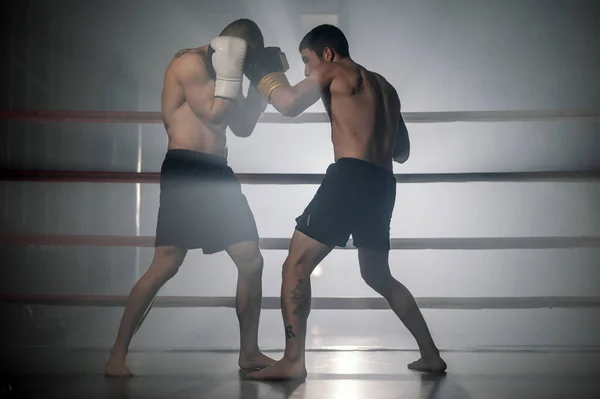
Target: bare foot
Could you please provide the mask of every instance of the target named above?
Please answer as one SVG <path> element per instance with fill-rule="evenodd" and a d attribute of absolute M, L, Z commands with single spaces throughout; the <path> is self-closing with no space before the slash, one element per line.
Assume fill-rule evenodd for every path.
<path fill-rule="evenodd" d="M 260 370 L 275 364 L 275 360 L 265 355 L 260 352 L 253 354 L 240 354 L 238 364 L 241 369 L 247 369 Z"/>
<path fill-rule="evenodd" d="M 284 357 L 273 365 L 262 370 L 248 374 L 247 378 L 251 380 L 275 381 L 290 380 L 302 380 L 306 379 L 307 373 L 304 362 L 292 362 Z"/>
<path fill-rule="evenodd" d="M 435 357 L 426 359 L 422 358 L 407 365 L 410 370 L 411 370 L 429 373 L 441 373 L 446 371 L 447 365 L 443 359 L 439 356 Z"/>
<path fill-rule="evenodd" d="M 112 377 L 133 377 L 133 375 L 127 366 L 125 360 L 125 356 L 113 356 L 111 355 L 105 366 L 105 376 Z"/>

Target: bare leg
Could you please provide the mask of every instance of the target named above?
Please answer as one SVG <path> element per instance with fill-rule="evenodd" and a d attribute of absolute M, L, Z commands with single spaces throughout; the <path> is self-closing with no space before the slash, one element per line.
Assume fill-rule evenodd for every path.
<path fill-rule="evenodd" d="M 157 247 L 155 251 L 154 258 L 151 265 L 145 274 L 140 278 L 131 291 L 121 321 L 117 336 L 111 351 L 109 359 L 105 367 L 105 375 L 115 377 L 131 377 L 132 375 L 126 364 L 126 359 L 131 339 L 139 327 L 147 310 L 161 287 L 176 274 L 185 257 L 187 250 L 173 247 Z"/>
<path fill-rule="evenodd" d="M 281 380 L 302 379 L 306 378 L 305 353 L 305 344 L 307 328 L 307 320 L 310 312 L 311 300 L 311 287 L 310 276 L 314 269 L 329 253 L 332 249 L 297 231 L 292 238 L 288 256 L 283 266 L 283 277 L 281 293 L 281 303 L 286 341 L 284 357 L 274 365 L 258 372 L 249 374 L 247 378 L 258 380 Z"/>
<path fill-rule="evenodd" d="M 258 242 L 242 242 L 230 246 L 227 251 L 238 270 L 238 277 L 236 295 L 236 311 L 240 328 L 240 352 L 238 364 L 241 369 L 261 369 L 275 363 L 275 361 L 261 353 L 258 344 L 258 333 L 262 296 L 262 281 L 263 261 Z"/>
<path fill-rule="evenodd" d="M 443 372 L 447 366 L 441 357 L 422 314 L 413 296 L 407 288 L 392 276 L 389 267 L 388 258 L 389 252 L 372 250 L 364 248 L 359 248 L 359 259 L 361 274 L 367 284 L 386 299 L 394 312 L 411 333 L 417 342 L 422 358 L 408 365 L 409 369 L 428 372 Z"/>

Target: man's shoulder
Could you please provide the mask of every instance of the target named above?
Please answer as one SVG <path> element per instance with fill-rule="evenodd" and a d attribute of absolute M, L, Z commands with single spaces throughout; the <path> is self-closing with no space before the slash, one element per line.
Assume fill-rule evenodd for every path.
<path fill-rule="evenodd" d="M 168 68 L 167 73 L 172 73 L 177 75 L 184 74 L 200 74 L 205 75 L 208 71 L 206 52 L 201 49 L 184 49 L 177 52 L 173 57 Z"/>
<path fill-rule="evenodd" d="M 173 57 L 174 61 L 175 59 L 186 58 L 195 58 L 200 57 L 205 59 L 207 55 L 205 50 L 201 47 L 199 48 L 190 48 L 182 49 L 175 53 Z"/>
<path fill-rule="evenodd" d="M 313 69 L 307 79 L 318 82 L 321 86 L 322 89 L 331 85 L 337 74 L 336 73 L 337 67 L 335 62 L 324 62 L 319 65 Z"/>
<path fill-rule="evenodd" d="M 377 72 L 372 71 L 368 71 L 368 73 L 369 73 L 376 78 L 383 90 L 387 91 L 387 92 L 395 94 L 397 97 L 397 92 L 393 85 L 392 85 L 386 77 L 381 74 Z"/>
<path fill-rule="evenodd" d="M 350 61 L 352 62 L 339 66 L 335 72 L 339 74 L 343 74 L 345 77 L 349 74 L 353 76 L 357 74 L 364 74 L 371 77 L 376 79 L 380 84 L 386 81 L 384 77 L 378 73 L 365 67 L 365 66 L 354 61 Z"/>
<path fill-rule="evenodd" d="M 370 70 L 366 70 L 366 72 L 372 76 L 380 82 L 380 84 L 389 85 L 391 86 L 387 78 L 380 73 L 375 71 Z"/>
<path fill-rule="evenodd" d="M 206 52 L 201 49 L 183 49 L 174 54 L 170 64 L 174 66 L 198 65 L 206 67 L 208 59 L 207 58 Z"/>

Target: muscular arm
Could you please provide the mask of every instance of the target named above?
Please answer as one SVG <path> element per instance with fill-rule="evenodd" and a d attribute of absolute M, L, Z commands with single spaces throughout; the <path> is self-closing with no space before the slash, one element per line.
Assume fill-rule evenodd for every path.
<path fill-rule="evenodd" d="M 228 119 L 230 129 L 237 137 L 249 137 L 252 133 L 267 105 L 267 103 L 262 95 L 255 89 L 253 85 L 250 85 L 246 99 L 240 92 L 240 99 L 237 103 L 234 111 L 230 115 Z"/>
<path fill-rule="evenodd" d="M 295 117 L 299 115 L 319 100 L 324 89 L 327 89 L 331 85 L 332 77 L 331 71 L 334 66 L 329 63 L 324 63 L 317 68 L 306 78 L 294 86 L 288 85 L 282 85 L 274 89 L 270 97 L 270 102 L 277 111 L 283 115 L 289 117 Z"/>
<path fill-rule="evenodd" d="M 199 54 L 189 53 L 184 55 L 180 58 L 177 70 L 177 78 L 183 89 L 187 103 L 198 118 L 205 120 L 213 124 L 219 124 L 223 122 L 228 113 L 235 105 L 235 101 L 214 97 L 214 85 L 211 80 L 205 62 Z"/>

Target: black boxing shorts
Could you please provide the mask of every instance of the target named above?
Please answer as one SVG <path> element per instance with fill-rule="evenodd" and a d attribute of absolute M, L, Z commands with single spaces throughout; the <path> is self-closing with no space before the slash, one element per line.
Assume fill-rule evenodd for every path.
<path fill-rule="evenodd" d="M 226 157 L 187 150 L 177 149 L 168 151 L 161 168 L 160 181 L 160 197 L 155 246 L 173 246 L 185 249 L 202 249 L 206 255 L 226 250 L 232 244 L 249 241 L 258 241 L 259 237 L 254 217 L 246 198 L 241 189 L 241 185 L 233 171 L 227 164 Z"/>
<path fill-rule="evenodd" d="M 386 251 L 390 249 L 390 224 L 396 196 L 396 180 L 392 171 L 363 160 L 348 158 L 342 158 L 329 166 L 322 182 L 314 197 L 297 221 L 296 230 L 329 247 L 345 246 L 352 234 L 354 246 Z"/>

